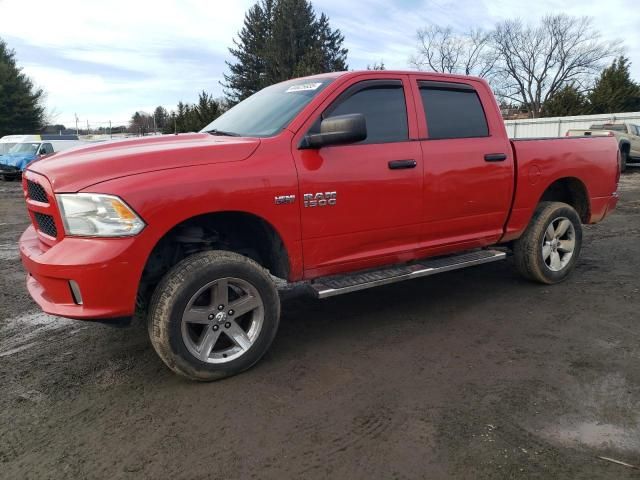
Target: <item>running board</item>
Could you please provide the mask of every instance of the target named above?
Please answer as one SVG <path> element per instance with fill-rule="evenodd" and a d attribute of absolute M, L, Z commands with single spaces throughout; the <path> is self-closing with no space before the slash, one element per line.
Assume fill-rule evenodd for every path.
<path fill-rule="evenodd" d="M 332 276 L 319 279 L 309 284 L 318 298 L 325 298 L 379 286 L 450 271 L 506 259 L 506 253 L 495 250 L 480 250 L 467 253 L 429 259 L 406 265 L 390 267 L 377 270 L 371 270 L 353 274 Z"/>

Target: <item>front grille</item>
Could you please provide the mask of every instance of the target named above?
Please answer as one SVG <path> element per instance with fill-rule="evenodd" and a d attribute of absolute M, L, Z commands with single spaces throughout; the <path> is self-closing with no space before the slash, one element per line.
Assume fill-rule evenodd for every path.
<path fill-rule="evenodd" d="M 27 180 L 27 190 L 29 198 L 32 200 L 43 203 L 48 203 L 48 197 L 44 188 L 39 184 L 31 180 Z"/>
<path fill-rule="evenodd" d="M 37 212 L 33 212 L 36 221 L 38 225 L 38 229 L 43 233 L 54 238 L 58 237 L 57 236 L 57 229 L 53 217 L 49 215 L 44 214 Z"/>

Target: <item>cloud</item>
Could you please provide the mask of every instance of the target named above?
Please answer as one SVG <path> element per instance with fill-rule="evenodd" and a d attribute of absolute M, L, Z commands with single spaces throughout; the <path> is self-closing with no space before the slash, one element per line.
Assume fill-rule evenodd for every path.
<path fill-rule="evenodd" d="M 216 95 L 222 95 L 221 80 L 229 58 L 228 48 L 242 26 L 244 14 L 254 0 L 177 0 L 91 2 L 76 0 L 53 2 L 26 0 L 4 0 L 0 2 L 1 35 L 17 53 L 19 63 L 38 85 L 46 90 L 48 107 L 58 113 L 57 122 L 73 124 L 74 113 L 96 125 L 111 120 L 118 123 L 126 121 L 135 110 L 151 110 L 159 104 L 171 109 L 179 100 L 193 102 L 202 88 Z M 490 29 L 499 20 L 517 17 L 532 21 L 547 13 L 561 13 L 593 16 L 595 25 L 607 39 L 622 38 L 627 46 L 635 77 L 640 79 L 640 30 L 636 26 L 640 17 L 634 0 L 610 0 L 602 2 L 539 0 L 532 11 L 530 0 L 363 0 L 354 3 L 341 0 L 314 0 L 314 8 L 330 15 L 332 26 L 341 29 L 346 38 L 350 69 L 361 69 L 382 59 L 389 68 L 407 69 L 409 56 L 416 51 L 415 33 L 417 29 L 430 23 L 450 25 L 462 30 L 474 25 Z"/>
<path fill-rule="evenodd" d="M 132 1 L 113 0 L 107 4 L 74 0 L 63 2 L 48 2 L 5 0 L 0 5 L 0 17 L 2 21 L 2 36 L 16 52 L 19 63 L 40 87 L 46 90 L 48 108 L 58 114 L 55 122 L 73 123 L 74 113 L 94 124 L 126 121 L 135 110 L 151 110 L 159 104 L 171 108 L 180 100 L 191 102 L 196 100 L 198 92 L 204 89 L 218 95 L 223 93 L 220 84 L 228 55 L 227 48 L 241 26 L 245 10 L 253 2 L 249 0 L 227 2 L 221 7 L 218 2 L 191 0 L 177 2 L 161 1 Z"/>

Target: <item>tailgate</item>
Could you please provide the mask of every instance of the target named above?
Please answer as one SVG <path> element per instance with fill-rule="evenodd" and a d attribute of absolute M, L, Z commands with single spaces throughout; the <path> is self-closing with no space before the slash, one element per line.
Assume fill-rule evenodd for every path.
<path fill-rule="evenodd" d="M 572 137 L 581 136 L 604 137 L 609 137 L 614 136 L 613 132 L 609 130 L 568 130 L 566 136 Z"/>

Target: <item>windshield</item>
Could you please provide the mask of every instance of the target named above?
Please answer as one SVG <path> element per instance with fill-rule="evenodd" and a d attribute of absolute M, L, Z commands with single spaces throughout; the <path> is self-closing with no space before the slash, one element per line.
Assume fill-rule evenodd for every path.
<path fill-rule="evenodd" d="M 0 155 L 3 155 L 9 152 L 12 147 L 16 145 L 15 143 L 0 143 Z"/>
<path fill-rule="evenodd" d="M 202 132 L 225 134 L 234 136 L 263 137 L 273 136 L 286 127 L 289 123 L 311 100 L 329 84 L 333 81 L 333 78 L 311 78 L 284 82 L 265 88 L 236 105 L 204 128 Z"/>
<path fill-rule="evenodd" d="M 40 145 L 39 143 L 20 143 L 14 145 L 9 151 L 8 153 L 15 154 L 15 153 L 26 154 L 35 154 L 37 151 Z"/>

